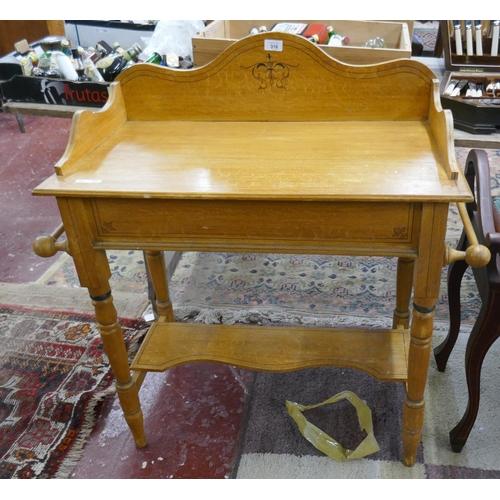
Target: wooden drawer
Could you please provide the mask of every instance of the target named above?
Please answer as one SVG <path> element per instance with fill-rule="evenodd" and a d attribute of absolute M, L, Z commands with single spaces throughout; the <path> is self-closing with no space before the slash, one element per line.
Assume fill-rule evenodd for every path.
<path fill-rule="evenodd" d="M 95 230 L 100 242 L 117 241 L 129 242 L 138 237 L 154 243 L 170 244 L 177 248 L 188 248 L 208 249 L 211 244 L 227 243 L 229 248 L 255 249 L 259 246 L 269 246 L 285 252 L 288 247 L 298 249 L 311 249 L 318 245 L 318 251 L 325 252 L 325 244 L 331 248 L 347 245 L 351 248 L 359 241 L 360 246 L 369 247 L 372 253 L 395 246 L 409 250 L 414 249 L 421 205 L 408 203 L 396 203 L 288 201 L 271 201 L 171 200 L 151 199 L 147 200 L 129 199 L 119 200 L 93 199 L 92 210 L 96 226 Z"/>

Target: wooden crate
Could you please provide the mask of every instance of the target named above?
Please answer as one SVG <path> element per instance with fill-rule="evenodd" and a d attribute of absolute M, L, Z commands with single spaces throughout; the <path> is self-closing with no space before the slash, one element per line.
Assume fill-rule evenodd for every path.
<path fill-rule="evenodd" d="M 333 21 L 300 21 L 306 23 L 323 23 L 333 27 L 336 33 L 350 37 L 350 45 L 339 47 L 322 46 L 323 50 L 331 56 L 346 63 L 355 64 L 372 64 L 397 59 L 411 57 L 411 39 L 407 23 L 401 22 L 367 21 Z M 278 22 L 284 22 L 273 20 L 249 20 L 239 21 L 217 20 L 212 22 L 202 31 L 196 34 L 192 39 L 194 65 L 198 67 L 207 64 L 234 42 L 249 35 L 250 30 L 255 27 L 266 26 L 269 30 Z M 378 36 L 385 40 L 387 48 L 367 48 L 363 45 L 369 40 Z"/>

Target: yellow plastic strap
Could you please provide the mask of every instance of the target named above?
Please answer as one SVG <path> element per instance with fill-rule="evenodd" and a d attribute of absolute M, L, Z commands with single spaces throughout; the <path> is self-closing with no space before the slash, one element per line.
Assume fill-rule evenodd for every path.
<path fill-rule="evenodd" d="M 343 461 L 361 458 L 379 451 L 379 446 L 374 436 L 371 410 L 357 395 L 350 391 L 344 391 L 323 402 L 315 405 L 305 406 L 290 401 L 286 401 L 286 405 L 288 412 L 296 423 L 302 435 L 319 450 L 335 460 Z M 339 443 L 314 425 L 307 421 L 302 412 L 328 404 L 335 403 L 346 398 L 356 409 L 361 429 L 366 431 L 367 435 L 355 450 L 347 450 Z"/>

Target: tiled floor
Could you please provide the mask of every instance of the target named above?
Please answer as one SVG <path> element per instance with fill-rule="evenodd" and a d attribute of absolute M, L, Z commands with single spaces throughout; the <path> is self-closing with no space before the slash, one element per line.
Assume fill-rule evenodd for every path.
<path fill-rule="evenodd" d="M 148 443 L 148 447 L 137 449 L 127 428 L 117 402 L 107 402 L 106 415 L 101 417 L 97 426 L 72 477 L 78 478 L 230 478 L 238 455 L 238 445 L 244 417 L 244 409 L 249 386 L 252 382 L 252 373 L 239 370 L 235 373 L 227 366 L 204 363 L 176 367 L 166 373 L 148 374 L 140 393 Z"/>
<path fill-rule="evenodd" d="M 91 434 L 72 477 L 78 478 L 223 478 L 231 476 L 238 453 L 238 447 L 249 389 L 253 380 L 253 373 L 208 363 L 177 367 L 164 374 L 149 374 L 142 387 L 141 394 L 148 446 L 140 450 L 136 448 L 114 397 L 108 397 L 99 407 L 98 423 Z M 43 259 L 35 255 L 31 246 L 34 239 L 55 229 L 60 221 L 55 199 L 31 196 L 31 190 L 53 172 L 53 166 L 63 154 L 69 135 L 70 119 L 24 116 L 26 134 L 21 133 L 14 115 L 0 112 L 0 282 L 27 283 L 36 281 L 58 257 Z"/>

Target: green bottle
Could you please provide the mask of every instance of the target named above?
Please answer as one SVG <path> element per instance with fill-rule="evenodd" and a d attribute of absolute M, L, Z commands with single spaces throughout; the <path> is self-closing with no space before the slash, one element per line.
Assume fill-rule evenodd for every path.
<path fill-rule="evenodd" d="M 328 26 L 327 28 L 328 34 L 327 38 L 324 42 L 325 45 L 328 45 L 331 38 L 331 37 L 335 35 L 335 32 L 333 27 L 332 26 Z"/>
<path fill-rule="evenodd" d="M 148 63 L 157 64 L 159 65 L 162 61 L 162 57 L 159 53 L 155 52 L 153 52 L 146 60 L 145 62 Z"/>

